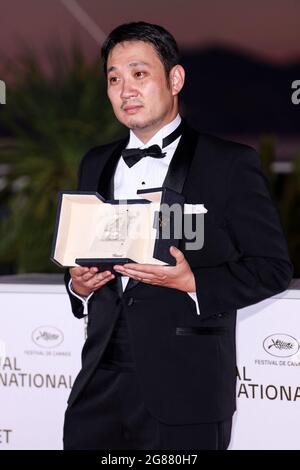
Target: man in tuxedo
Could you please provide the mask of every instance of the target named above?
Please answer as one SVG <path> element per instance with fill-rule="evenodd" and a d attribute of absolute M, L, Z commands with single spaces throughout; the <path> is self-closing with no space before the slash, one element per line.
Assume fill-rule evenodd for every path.
<path fill-rule="evenodd" d="M 135 199 L 137 189 L 160 187 L 171 188 L 184 196 L 187 204 L 204 204 L 207 210 L 204 226 L 204 245 L 202 249 L 187 249 L 185 235 L 180 241 L 179 248 L 171 247 L 170 252 L 176 261 L 174 266 L 130 263 L 104 271 L 95 267 L 74 267 L 66 272 L 65 280 L 74 315 L 79 318 L 88 315 L 87 337 L 82 353 L 82 369 L 77 377 L 68 401 L 64 429 L 64 449 L 195 449 L 227 449 L 230 440 L 231 422 L 235 407 L 236 363 L 235 338 L 236 310 L 253 304 L 286 289 L 292 277 L 292 268 L 276 210 L 271 200 L 256 151 L 249 147 L 194 131 L 178 114 L 178 96 L 184 84 L 185 72 L 179 61 L 177 44 L 171 34 L 158 25 L 138 22 L 121 25 L 112 31 L 101 48 L 109 98 L 117 119 L 129 129 L 128 137 L 117 142 L 93 148 L 85 155 L 80 165 L 78 190 L 97 191 L 107 199 Z"/>

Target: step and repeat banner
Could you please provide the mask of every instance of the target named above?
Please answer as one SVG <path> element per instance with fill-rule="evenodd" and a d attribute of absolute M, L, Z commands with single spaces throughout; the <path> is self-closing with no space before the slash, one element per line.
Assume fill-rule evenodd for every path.
<path fill-rule="evenodd" d="M 0 285 L 0 388 L 1 409 L 0 414 L 0 450 L 9 449 L 62 449 L 62 430 L 67 398 L 80 366 L 80 357 L 81 347 L 84 341 L 84 321 L 78 320 L 71 314 L 69 300 L 62 285 Z"/>
<path fill-rule="evenodd" d="M 67 399 L 80 366 L 80 356 L 85 334 L 85 320 L 77 320 L 72 315 L 68 298 L 63 285 L 0 284 L 0 398 L 1 402 L 0 423 L 0 450 L 21 450 L 62 449 L 62 428 Z M 238 411 L 235 415 L 230 449 L 300 449 L 299 429 L 300 415 L 300 354 L 299 350 L 300 334 L 300 290 L 295 289 L 239 311 L 237 329 L 238 376 L 237 389 L 237 401 Z"/>
<path fill-rule="evenodd" d="M 237 358 L 238 370 L 237 393 L 237 412 L 234 418 L 233 432 L 230 449 L 300 449 L 299 429 L 300 415 L 300 354 L 299 350 L 300 336 L 300 290 L 289 290 L 275 298 L 269 299 L 255 305 L 239 311 L 237 327 Z"/>

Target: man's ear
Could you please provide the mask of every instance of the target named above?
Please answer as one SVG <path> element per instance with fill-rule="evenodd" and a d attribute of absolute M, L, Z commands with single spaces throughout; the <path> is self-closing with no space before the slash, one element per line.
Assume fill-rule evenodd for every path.
<path fill-rule="evenodd" d="M 173 96 L 178 95 L 181 90 L 184 84 L 185 78 L 185 71 L 183 67 L 181 65 L 177 64 L 171 69 L 170 74 L 170 84 Z"/>

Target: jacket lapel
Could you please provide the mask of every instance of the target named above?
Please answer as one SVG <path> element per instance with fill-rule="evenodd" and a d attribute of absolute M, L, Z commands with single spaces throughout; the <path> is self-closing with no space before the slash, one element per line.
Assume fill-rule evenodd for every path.
<path fill-rule="evenodd" d="M 98 193 L 106 199 L 114 199 L 114 176 L 117 165 L 121 155 L 122 150 L 126 147 L 129 138 L 126 138 L 119 142 L 119 143 L 114 149 L 111 154 L 108 158 L 101 172 L 98 182 Z"/>
<path fill-rule="evenodd" d="M 177 147 L 169 166 L 168 171 L 162 186 L 173 190 L 179 193 L 183 193 L 184 186 L 195 152 L 198 140 L 198 133 L 190 127 L 184 122 L 184 126 L 182 136 Z M 130 278 L 125 289 L 126 291 L 136 286 L 141 281 L 135 280 Z"/>
<path fill-rule="evenodd" d="M 198 140 L 198 135 L 196 131 L 191 128 L 184 122 L 183 133 L 172 159 L 169 166 L 168 171 L 162 186 L 173 190 L 181 194 L 183 191 L 184 186 L 195 152 Z"/>

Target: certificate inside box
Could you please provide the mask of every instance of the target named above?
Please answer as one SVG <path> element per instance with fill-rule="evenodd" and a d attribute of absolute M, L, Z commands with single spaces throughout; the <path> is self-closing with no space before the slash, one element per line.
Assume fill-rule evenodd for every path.
<path fill-rule="evenodd" d="M 51 256 L 51 260 L 63 267 L 78 266 L 101 266 L 106 270 L 114 264 L 130 262 L 157 264 L 174 264 L 175 259 L 169 254 L 169 247 L 173 245 L 178 246 L 179 240 L 172 237 L 168 239 L 160 239 L 158 235 L 162 202 L 169 204 L 176 202 L 182 206 L 185 198 L 180 194 L 167 188 L 152 188 L 138 191 L 139 199 L 121 200 L 105 200 L 97 192 L 69 191 L 63 191 L 59 193 L 59 199 L 56 224 Z"/>

